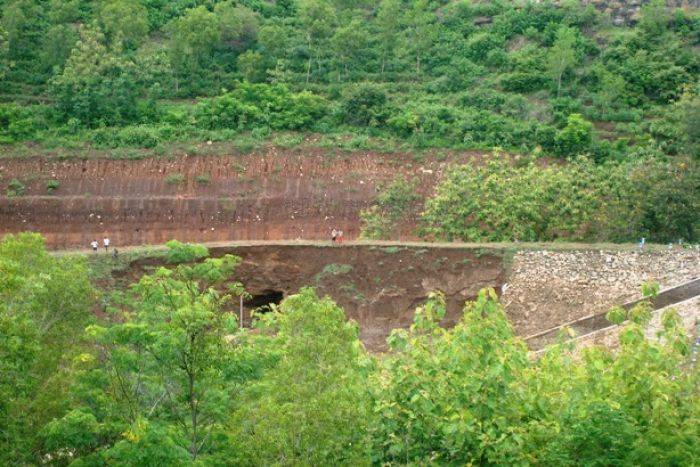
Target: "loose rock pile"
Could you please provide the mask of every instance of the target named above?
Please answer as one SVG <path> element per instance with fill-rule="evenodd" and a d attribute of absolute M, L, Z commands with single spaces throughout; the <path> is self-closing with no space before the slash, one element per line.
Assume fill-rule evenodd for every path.
<path fill-rule="evenodd" d="M 643 252 L 575 251 L 566 252 L 544 251 L 521 251 L 515 255 L 503 295 L 507 311 L 519 334 L 527 335 L 592 314 L 603 313 L 614 305 L 641 298 L 641 285 L 646 282 L 656 282 L 663 288 L 674 286 L 700 276 L 700 250 L 676 248 L 668 251 Z"/>

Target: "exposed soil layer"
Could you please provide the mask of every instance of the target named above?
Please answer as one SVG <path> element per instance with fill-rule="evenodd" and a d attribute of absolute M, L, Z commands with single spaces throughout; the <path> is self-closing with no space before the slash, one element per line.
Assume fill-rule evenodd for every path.
<path fill-rule="evenodd" d="M 248 155 L 190 156 L 139 160 L 30 158 L 0 160 L 0 234 L 29 230 L 40 232 L 46 237 L 48 246 L 54 248 L 85 246 L 94 238 L 109 236 L 115 245 L 158 244 L 173 238 L 199 242 L 257 239 L 326 239 L 333 228 L 342 229 L 348 239 L 358 237 L 360 227 L 359 213 L 373 201 L 380 186 L 398 175 L 418 179 L 421 193 L 428 193 L 434 186 L 446 163 L 429 160 L 414 162 L 408 154 L 338 153 L 317 149 L 300 152 L 269 149 L 265 152 Z M 9 183 L 15 178 L 27 187 L 23 196 L 5 197 Z M 415 219 L 409 219 L 397 233 L 397 238 L 408 238 Z M 48 180 L 58 180 L 58 188 L 48 194 L 47 185 Z M 452 161 L 472 159 L 476 154 L 463 154 Z"/>
<path fill-rule="evenodd" d="M 245 304 L 245 323 L 249 324 L 251 307 L 279 301 L 279 292 L 285 297 L 306 286 L 314 286 L 320 295 L 329 295 L 344 309 L 348 317 L 358 322 L 363 342 L 370 350 L 379 351 L 386 349 L 386 338 L 392 329 L 410 326 L 416 307 L 424 302 L 431 291 L 442 290 L 447 298 L 447 313 L 442 325 L 453 326 L 461 315 L 466 300 L 473 299 L 481 288 L 492 287 L 499 291 L 505 277 L 503 250 L 474 248 L 466 249 L 433 247 L 429 248 L 414 247 L 349 245 L 339 247 L 299 245 L 280 246 L 215 247 L 210 249 L 211 256 L 217 257 L 227 253 L 235 254 L 243 259 L 236 272 L 236 279 L 241 280 L 254 299 Z M 134 280 L 158 262 L 148 259 L 133 262 L 127 279 Z M 235 303 L 232 310 L 238 310 Z"/>

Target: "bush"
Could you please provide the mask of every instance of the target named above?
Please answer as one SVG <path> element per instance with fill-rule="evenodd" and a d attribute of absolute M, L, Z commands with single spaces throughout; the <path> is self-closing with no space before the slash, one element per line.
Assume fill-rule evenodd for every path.
<path fill-rule="evenodd" d="M 202 175 L 198 175 L 195 177 L 195 181 L 198 185 L 203 186 L 207 186 L 211 184 L 211 178 L 210 176 L 205 174 L 200 174 Z"/>
<path fill-rule="evenodd" d="M 36 128 L 35 121 L 30 111 L 25 108 L 12 104 L 0 104 L 0 144 L 8 144 L 28 139 L 34 135 Z"/>
<path fill-rule="evenodd" d="M 375 85 L 366 83 L 353 86 L 348 88 L 342 97 L 340 109 L 341 113 L 341 120 L 346 123 L 359 126 L 380 126 L 385 122 L 389 114 L 387 106 L 387 94 L 383 89 Z"/>
<path fill-rule="evenodd" d="M 148 126 L 130 126 L 119 130 L 116 136 L 116 140 L 119 146 L 128 146 L 148 148 L 154 148 L 160 143 L 160 136 L 158 130 Z"/>
<path fill-rule="evenodd" d="M 292 93 L 283 85 L 254 84 L 240 83 L 235 90 L 225 93 L 220 96 L 202 101 L 198 105 L 195 111 L 195 118 L 198 125 L 208 129 L 230 128 L 240 130 L 267 126 L 276 130 L 293 130 L 310 129 L 317 119 L 321 118 L 327 111 L 326 104 L 322 98 L 306 91 L 298 93 Z"/>
<path fill-rule="evenodd" d="M 58 180 L 53 179 L 46 182 L 46 189 L 49 194 L 51 194 L 56 190 L 59 188 L 60 184 Z"/>
<path fill-rule="evenodd" d="M 586 159 L 578 159 L 565 166 L 553 165 L 542 167 L 530 162 L 513 166 L 509 160 L 494 159 L 482 166 L 463 165 L 450 171 L 438 187 L 435 195 L 427 201 L 423 217 L 424 235 L 446 240 L 481 241 L 551 241 L 556 239 L 626 242 L 645 237 L 650 241 L 662 242 L 682 240 L 694 242 L 700 238 L 700 199 L 697 195 L 697 188 L 700 184 L 700 171 L 692 159 L 670 163 L 651 158 L 643 158 L 632 161 L 597 165 Z"/>
<path fill-rule="evenodd" d="M 360 215 L 363 223 L 361 237 L 366 238 L 377 239 L 388 238 L 398 222 L 409 212 L 414 208 L 420 197 L 416 192 L 418 182 L 416 179 L 408 181 L 398 176 L 385 187 L 381 188 L 375 201 L 371 207 L 362 211 Z"/>
<path fill-rule="evenodd" d="M 561 156 L 572 156 L 585 153 L 590 150 L 593 140 L 593 124 L 587 121 L 579 114 L 571 114 L 567 119 L 567 125 L 555 136 L 555 152 Z"/>
<path fill-rule="evenodd" d="M 26 193 L 26 188 L 25 184 L 15 178 L 9 182 L 6 193 L 8 197 L 13 197 L 24 196 Z"/>
<path fill-rule="evenodd" d="M 192 262 L 204 258 L 208 257 L 209 253 L 207 248 L 205 246 L 201 245 L 187 243 L 183 243 L 176 240 L 172 240 L 165 243 L 168 250 L 166 256 L 168 262 L 173 264 L 186 263 Z"/>
<path fill-rule="evenodd" d="M 169 185 L 179 185 L 183 184 L 185 180 L 185 176 L 182 174 L 177 173 L 175 174 L 171 174 L 165 177 L 165 183 Z"/>
<path fill-rule="evenodd" d="M 500 78 L 500 84 L 502 89 L 506 91 L 515 92 L 528 93 L 540 90 L 546 88 L 549 83 L 549 79 L 543 73 L 515 72 L 513 73 L 503 74 Z"/>

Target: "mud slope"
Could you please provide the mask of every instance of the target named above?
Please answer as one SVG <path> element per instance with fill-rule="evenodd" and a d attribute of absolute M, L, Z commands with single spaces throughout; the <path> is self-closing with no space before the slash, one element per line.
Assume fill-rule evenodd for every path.
<path fill-rule="evenodd" d="M 44 233 L 50 247 L 59 248 L 87 245 L 91 239 L 108 235 L 116 245 L 158 244 L 173 238 L 198 242 L 257 239 L 326 239 L 332 227 L 343 229 L 349 240 L 359 235 L 359 213 L 375 198 L 378 186 L 399 175 L 418 178 L 421 192 L 428 191 L 434 186 L 444 163 L 430 162 L 413 163 L 409 155 L 356 153 L 330 154 L 317 150 L 279 152 L 272 149 L 266 152 L 248 155 L 213 156 L 179 156 L 166 159 L 129 160 L 94 159 L 82 160 L 63 160 L 43 158 L 13 159 L 0 160 L 0 234 L 28 230 Z M 6 197 L 7 188 L 12 178 L 20 181 L 28 188 L 23 196 Z M 58 180 L 59 188 L 49 194 L 47 190 L 48 180 Z"/>
<path fill-rule="evenodd" d="M 492 287 L 499 291 L 505 277 L 504 250 L 472 248 L 382 246 L 348 245 L 340 247 L 300 245 L 274 246 L 210 247 L 212 257 L 230 253 L 241 257 L 243 261 L 236 270 L 236 278 L 242 281 L 247 291 L 254 296 L 254 306 L 295 293 L 302 287 L 313 286 L 321 296 L 328 294 L 343 308 L 348 316 L 358 322 L 362 340 L 370 350 L 385 350 L 386 338 L 392 329 L 409 326 L 412 321 L 415 307 L 423 303 L 431 291 L 442 290 L 447 298 L 447 313 L 442 325 L 453 326 L 461 315 L 465 301 L 473 299 L 481 288 Z M 126 282 L 133 281 L 159 262 L 148 259 L 132 263 Z M 245 306 L 245 323 L 249 325 L 251 302 Z M 232 311 L 239 309 L 234 305 Z"/>

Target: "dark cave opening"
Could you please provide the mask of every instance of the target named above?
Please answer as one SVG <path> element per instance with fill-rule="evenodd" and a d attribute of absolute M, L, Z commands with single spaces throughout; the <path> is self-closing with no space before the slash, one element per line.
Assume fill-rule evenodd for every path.
<path fill-rule="evenodd" d="M 244 301 L 244 306 L 249 309 L 264 313 L 270 310 L 270 305 L 277 305 L 284 299 L 284 294 L 282 291 L 272 290 L 265 290 L 261 293 L 257 294 L 252 294 L 250 298 Z"/>

